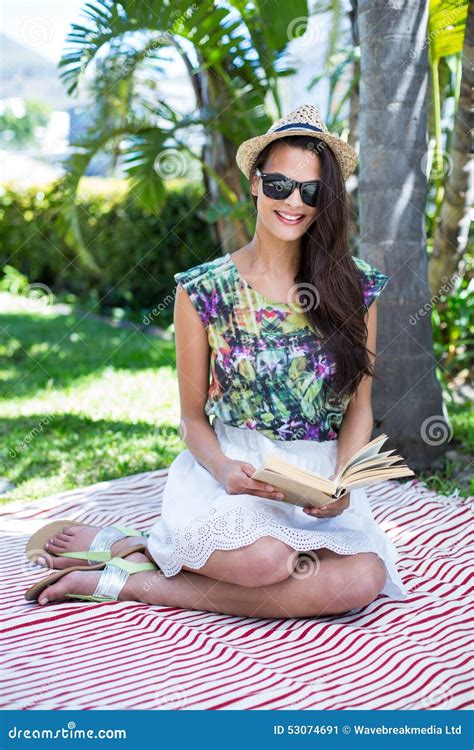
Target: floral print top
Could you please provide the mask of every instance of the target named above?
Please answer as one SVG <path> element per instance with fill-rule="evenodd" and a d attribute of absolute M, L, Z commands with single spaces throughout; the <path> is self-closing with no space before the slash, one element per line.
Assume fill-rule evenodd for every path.
<path fill-rule="evenodd" d="M 335 364 L 325 351 L 321 339 L 316 335 L 298 304 L 272 301 L 249 285 L 241 276 L 229 253 L 173 275 L 177 283 L 181 282 L 207 331 L 210 348 L 210 382 L 205 409 L 207 415 L 216 415 L 224 422 L 233 426 L 258 430 L 274 440 L 286 441 L 299 439 L 321 441 L 336 439 L 350 396 L 335 397 L 331 387 Z M 362 259 L 353 257 L 363 282 L 365 304 L 367 309 L 386 286 L 390 278 Z"/>

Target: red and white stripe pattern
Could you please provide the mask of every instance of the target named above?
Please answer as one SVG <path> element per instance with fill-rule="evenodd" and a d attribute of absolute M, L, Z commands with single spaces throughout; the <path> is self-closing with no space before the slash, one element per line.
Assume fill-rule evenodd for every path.
<path fill-rule="evenodd" d="M 271 619 L 238 617 L 129 602 L 97 603 L 71 601 L 43 606 L 24 601 L 23 593 L 45 570 L 29 564 L 23 551 L 27 540 L 35 530 L 53 518 L 76 519 L 100 526 L 119 522 L 145 531 L 159 518 L 162 493 L 167 474 L 166 469 L 106 482 L 29 503 L 6 504 L 1 515 L 2 641 L 6 645 L 2 671 L 5 683 L 1 708 L 27 709 L 473 709 L 469 648 L 472 641 L 470 566 L 472 559 L 471 500 L 456 496 L 438 496 L 415 479 L 403 484 L 388 480 L 368 492 L 375 517 L 400 551 L 398 567 L 411 596 L 399 602 L 381 594 L 371 605 L 346 615 L 303 619 Z"/>

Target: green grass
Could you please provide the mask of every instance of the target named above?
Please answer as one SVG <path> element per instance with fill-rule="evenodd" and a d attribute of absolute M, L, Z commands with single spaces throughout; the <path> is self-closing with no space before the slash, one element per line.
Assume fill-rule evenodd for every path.
<path fill-rule="evenodd" d="M 76 309 L 65 315 L 54 305 L 35 311 L 25 308 L 24 298 L 4 293 L 0 297 L 0 395 L 2 401 L 0 417 L 0 473 L 16 485 L 15 489 L 0 497 L 1 502 L 32 499 L 110 479 L 167 467 L 176 455 L 186 447 L 179 434 L 179 403 L 173 341 L 165 341 L 134 330 L 115 328 L 101 321 L 84 319 Z M 453 447 L 467 454 L 474 453 L 472 424 L 468 404 L 447 407 L 454 430 Z M 460 467 L 448 463 L 445 471 L 423 473 L 419 475 L 431 488 L 448 495 L 455 489 Z M 468 490 L 462 488 L 461 495 L 469 495 Z"/>
<path fill-rule="evenodd" d="M 35 313 L 24 309 L 22 299 L 3 294 L 0 322 L 0 395 L 2 399 L 0 425 L 0 474 L 18 486 L 0 500 L 27 500 L 101 481 L 168 466 L 174 457 L 186 447 L 179 436 L 179 404 L 175 366 L 174 341 L 165 341 L 134 330 L 114 328 L 100 321 L 82 319 L 76 311 L 65 315 L 55 312 L 54 306 Z"/>
<path fill-rule="evenodd" d="M 418 476 L 429 488 L 443 495 L 450 495 L 459 486 L 461 496 L 467 497 L 474 496 L 474 451 L 474 436 L 472 410 L 469 402 L 465 403 L 449 403 L 448 412 L 453 430 L 453 438 L 449 447 L 466 456 L 471 468 L 471 476 L 468 488 L 459 484 L 459 475 L 467 468 L 465 460 L 454 462 L 447 459 L 444 471 L 430 471 L 420 472 Z"/>

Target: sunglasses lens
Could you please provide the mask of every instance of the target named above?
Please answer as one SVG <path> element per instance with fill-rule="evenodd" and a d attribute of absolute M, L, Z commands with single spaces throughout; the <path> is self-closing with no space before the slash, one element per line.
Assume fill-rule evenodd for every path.
<path fill-rule="evenodd" d="M 268 197 L 277 200 L 282 200 L 287 198 L 293 191 L 295 186 L 292 180 L 275 177 L 265 176 L 262 175 L 262 181 L 263 193 Z M 309 182 L 304 183 L 301 187 L 301 195 L 303 202 L 307 205 L 314 207 L 317 203 L 317 198 L 319 190 L 319 182 Z"/>
<path fill-rule="evenodd" d="M 293 187 L 292 183 L 288 180 L 276 179 L 263 179 L 263 191 L 267 197 L 278 200 L 287 198 L 291 194 Z"/>
<path fill-rule="evenodd" d="M 302 190 L 302 198 L 303 202 L 310 206 L 316 206 L 318 193 L 319 183 L 315 183 L 311 185 L 305 185 Z"/>

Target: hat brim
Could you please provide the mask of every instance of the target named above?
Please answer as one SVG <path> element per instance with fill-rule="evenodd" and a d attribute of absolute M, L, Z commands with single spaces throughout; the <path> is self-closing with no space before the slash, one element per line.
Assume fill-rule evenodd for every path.
<path fill-rule="evenodd" d="M 299 128 L 284 130 L 286 131 L 282 132 L 267 133 L 260 136 L 256 136 L 241 143 L 236 153 L 236 162 L 238 166 L 247 178 L 249 178 L 251 169 L 261 151 L 270 143 L 283 137 L 294 135 L 308 135 L 318 139 L 327 143 L 334 153 L 340 166 L 344 179 L 347 179 L 354 171 L 357 165 L 358 158 L 356 153 L 352 146 L 337 136 L 323 131 L 315 133 Z"/>

